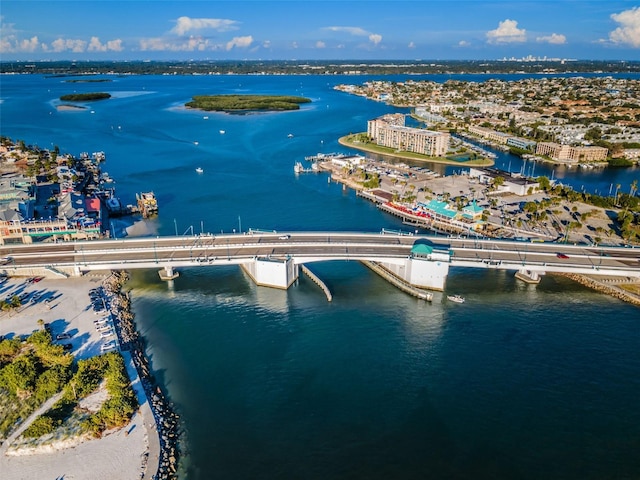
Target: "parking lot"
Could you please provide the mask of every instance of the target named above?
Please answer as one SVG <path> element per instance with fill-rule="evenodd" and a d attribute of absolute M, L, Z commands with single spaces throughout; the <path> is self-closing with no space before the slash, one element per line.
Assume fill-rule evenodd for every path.
<path fill-rule="evenodd" d="M 21 297 L 21 307 L 0 313 L 0 334 L 5 338 L 12 338 L 16 336 L 26 336 L 37 330 L 46 326 L 50 331 L 55 343 L 70 345 L 69 350 L 79 359 L 90 357 L 100 353 L 102 345 L 116 338 L 98 330 L 96 323 L 108 316 L 106 311 L 94 311 L 94 305 L 101 304 L 102 300 L 92 300 L 90 296 L 91 290 L 99 287 L 104 276 L 61 279 L 44 279 L 37 281 L 21 278 L 10 278 L 0 285 L 0 299 L 10 299 L 14 296 Z M 41 318 L 44 325 L 38 324 Z"/>

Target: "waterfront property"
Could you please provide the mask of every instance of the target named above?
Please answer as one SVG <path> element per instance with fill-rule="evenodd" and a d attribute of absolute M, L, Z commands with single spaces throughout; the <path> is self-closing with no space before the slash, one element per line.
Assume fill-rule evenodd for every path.
<path fill-rule="evenodd" d="M 441 157 L 445 156 L 449 148 L 450 137 L 449 133 L 440 132 L 414 128 L 405 126 L 405 116 L 401 114 L 388 114 L 381 117 L 368 121 L 367 132 L 368 136 L 378 145 L 403 151 L 417 153 L 433 157 Z"/>

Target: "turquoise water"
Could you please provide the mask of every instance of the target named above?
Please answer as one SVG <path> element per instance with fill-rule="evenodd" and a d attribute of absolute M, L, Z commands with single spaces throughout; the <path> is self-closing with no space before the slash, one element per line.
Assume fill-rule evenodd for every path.
<path fill-rule="evenodd" d="M 186 433 L 184 479 L 280 479 L 552 478 L 573 479 L 640 478 L 640 356 L 639 309 L 560 278 L 545 277 L 538 286 L 523 285 L 507 273 L 451 269 L 446 291 L 465 295 L 467 303 L 454 305 L 437 292 L 431 305 L 402 294 L 357 262 L 330 262 L 311 265 L 334 293 L 332 303 L 304 276 L 286 292 L 255 286 L 238 268 L 184 269 L 172 288 L 159 280 L 156 271 L 134 271 L 131 283 L 138 325 L 147 339 L 154 370 L 181 413 Z M 329 184 L 325 175 L 293 175 L 293 163 L 318 152 L 345 151 L 337 143 L 338 136 L 364 130 L 367 119 L 395 109 L 331 90 L 335 83 L 364 81 L 364 77 L 115 77 L 109 84 L 65 84 L 60 78 L 4 77 L 2 81 L 2 134 L 42 146 L 58 145 L 63 152 L 106 151 L 108 169 L 124 202 L 132 202 L 135 192 L 153 190 L 159 198 L 160 214 L 153 226 L 160 233 L 245 230 L 250 227 L 283 230 L 359 230 L 402 229 L 401 224 L 339 185 Z M 297 112 L 240 116 L 187 112 L 178 107 L 194 94 L 235 92 L 296 94 L 311 97 L 314 103 Z M 114 97 L 83 112 L 57 112 L 54 99 L 67 92 L 98 90 L 111 92 Z M 635 171 L 606 172 L 628 184 Z M 517 158 L 504 156 L 499 159 L 520 169 Z M 584 178 L 566 173 L 570 181 L 583 182 Z"/>

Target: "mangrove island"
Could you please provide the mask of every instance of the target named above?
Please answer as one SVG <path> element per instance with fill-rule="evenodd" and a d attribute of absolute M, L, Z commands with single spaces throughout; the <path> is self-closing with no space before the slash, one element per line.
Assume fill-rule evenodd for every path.
<path fill-rule="evenodd" d="M 61 96 L 59 100 L 66 101 L 91 101 L 107 99 L 111 97 L 110 93 L 98 92 L 93 93 L 86 93 L 70 94 Z"/>
<path fill-rule="evenodd" d="M 292 96 L 272 95 L 200 95 L 192 96 L 193 100 L 185 104 L 186 107 L 191 108 L 208 111 L 237 112 L 299 110 L 300 104 L 312 102 L 308 98 Z"/>

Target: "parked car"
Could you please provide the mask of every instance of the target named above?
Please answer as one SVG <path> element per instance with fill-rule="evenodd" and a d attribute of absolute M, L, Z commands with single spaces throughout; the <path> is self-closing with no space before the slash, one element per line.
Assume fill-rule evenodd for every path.
<path fill-rule="evenodd" d="M 57 335 L 56 336 L 56 340 L 62 340 L 71 339 L 71 335 L 68 333 L 62 333 Z"/>
<path fill-rule="evenodd" d="M 111 350 L 116 348 L 116 344 L 115 341 L 112 340 L 108 342 L 101 345 L 101 351 L 103 352 Z"/>

